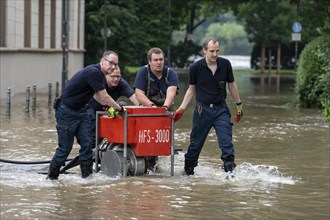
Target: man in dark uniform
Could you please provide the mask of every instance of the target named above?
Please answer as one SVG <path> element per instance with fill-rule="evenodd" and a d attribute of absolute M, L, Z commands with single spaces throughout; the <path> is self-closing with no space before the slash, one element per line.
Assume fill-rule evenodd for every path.
<path fill-rule="evenodd" d="M 124 108 L 116 103 L 107 93 L 105 87 L 105 76 L 112 73 L 118 66 L 118 55 L 112 51 L 106 51 L 98 64 L 89 65 L 76 73 L 70 80 L 65 87 L 62 94 L 56 102 L 54 107 L 56 111 L 55 115 L 57 124 L 56 125 L 58 136 L 58 146 L 50 164 L 49 170 L 47 178 L 53 180 L 58 178 L 61 166 L 64 166 L 66 160 L 72 149 L 75 136 L 80 147 L 79 155 L 82 179 L 88 177 L 92 172 L 92 168 L 93 162 L 92 158 L 93 154 L 91 144 L 91 122 L 87 110 L 86 105 L 94 95 L 95 99 L 103 105 L 107 105 L 112 107 L 118 111 L 123 112 Z"/>
<path fill-rule="evenodd" d="M 135 80 L 134 85 L 135 93 L 136 97 L 140 103 L 144 106 L 154 106 L 161 107 L 170 108 L 174 101 L 175 96 L 177 92 L 179 82 L 178 81 L 178 76 L 174 69 L 165 66 L 164 61 L 165 56 L 163 52 L 160 48 L 152 48 L 147 52 L 148 65 L 141 67 L 138 71 Z"/>
<path fill-rule="evenodd" d="M 127 82 L 126 80 L 121 77 L 121 71 L 119 65 L 111 74 L 107 75 L 106 76 L 106 90 L 109 95 L 113 98 L 113 100 L 117 101 L 117 99 L 123 96 L 124 96 L 130 100 L 133 104 L 138 106 L 139 104 L 135 96 L 134 91 Z M 104 111 L 110 106 L 105 106 L 96 101 L 97 100 L 93 97 L 89 103 L 88 102 L 87 110 L 89 115 L 91 119 L 92 133 L 91 141 L 92 141 L 91 145 L 93 149 L 95 146 L 95 141 L 96 119 L 96 111 Z"/>
<path fill-rule="evenodd" d="M 151 48 L 147 54 L 148 64 L 140 68 L 137 73 L 134 84 L 135 93 L 136 97 L 140 103 L 144 106 L 155 107 L 164 107 L 168 110 L 172 110 L 172 106 L 177 92 L 179 83 L 177 74 L 174 69 L 168 67 L 164 65 L 165 60 L 165 56 L 163 51 L 159 48 Z M 148 167 L 149 170 L 154 170 L 155 165 L 158 157 L 147 157 Z"/>
<path fill-rule="evenodd" d="M 182 102 L 179 108 L 174 115 L 175 122 L 181 118 L 186 108 L 193 97 L 196 96 L 196 103 L 193 115 L 193 125 L 190 137 L 190 144 L 185 155 L 185 161 L 184 170 L 187 175 L 194 175 L 194 169 L 197 165 L 199 156 L 210 129 L 214 126 L 218 140 L 218 144 L 222 152 L 221 159 L 224 163 L 224 168 L 225 172 L 232 172 L 236 166 L 235 161 L 234 147 L 232 143 L 232 130 L 231 115 L 226 103 L 226 83 L 228 83 L 228 88 L 236 104 L 236 112 L 237 114 L 236 121 L 240 120 L 242 116 L 242 105 L 236 83 L 234 82 L 234 78 L 232 70 L 231 63 L 226 59 L 218 57 L 220 46 L 218 41 L 212 38 L 208 38 L 203 45 L 204 58 L 197 61 L 190 66 L 189 73 L 189 86 Z"/>

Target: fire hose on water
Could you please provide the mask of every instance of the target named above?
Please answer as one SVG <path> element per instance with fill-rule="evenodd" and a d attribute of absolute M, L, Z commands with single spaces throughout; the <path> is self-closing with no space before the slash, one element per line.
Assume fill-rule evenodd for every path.
<path fill-rule="evenodd" d="M 44 164 L 48 164 L 52 161 L 50 160 L 31 161 L 24 161 L 12 160 L 1 158 L 0 157 L 0 162 L 5 163 L 15 164 L 22 165 L 29 165 Z M 65 171 L 75 166 L 79 165 L 79 156 L 74 157 L 76 158 L 69 158 L 65 161 L 68 162 L 69 160 L 69 163 L 64 166 L 61 170 L 60 173 L 65 173 Z M 46 173 L 40 173 L 43 174 L 48 174 Z"/>

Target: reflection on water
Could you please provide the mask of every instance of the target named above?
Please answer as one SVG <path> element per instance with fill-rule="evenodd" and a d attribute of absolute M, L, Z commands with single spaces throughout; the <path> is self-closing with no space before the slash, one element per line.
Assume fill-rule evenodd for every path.
<path fill-rule="evenodd" d="M 249 73 L 235 76 L 244 104 L 244 117 L 240 123 L 235 123 L 233 137 L 236 153 L 237 167 L 232 175 L 228 175 L 221 169 L 220 152 L 216 139 L 215 131 L 211 130 L 204 147 L 194 176 L 183 176 L 184 154 L 188 146 L 191 126 L 192 108 L 188 109 L 181 120 L 175 126 L 175 146 L 183 149 L 175 158 L 175 172 L 173 177 L 170 176 L 170 157 L 160 157 L 156 172 L 146 176 L 122 178 L 111 178 L 95 172 L 91 178 L 81 179 L 78 167 L 70 170 L 70 174 L 60 175 L 59 181 L 47 181 L 43 173 L 47 171 L 48 164 L 30 165 L 21 165 L 0 163 L 1 219 L 48 219 L 55 218 L 64 219 L 68 218 L 77 219 L 287 219 L 329 219 L 329 125 L 324 122 L 320 110 L 310 109 L 298 109 L 293 106 L 293 82 L 281 81 L 278 86 L 275 79 L 269 83 L 266 78 L 264 82 L 254 78 Z M 24 113 L 24 98 L 13 97 L 12 115 L 9 119 L 5 115 L 5 100 L 1 100 L 1 115 L 0 142 L 1 158 L 26 161 L 49 160 L 53 154 L 57 141 L 55 126 L 54 112 L 49 108 L 45 97 L 39 98 L 36 112 Z M 180 104 L 187 86 L 187 77 L 180 76 L 180 93 L 176 105 Z M 79 152 L 79 146 L 75 144 L 72 154 L 73 157 Z M 228 106 L 234 113 L 234 106 L 228 96 Z"/>

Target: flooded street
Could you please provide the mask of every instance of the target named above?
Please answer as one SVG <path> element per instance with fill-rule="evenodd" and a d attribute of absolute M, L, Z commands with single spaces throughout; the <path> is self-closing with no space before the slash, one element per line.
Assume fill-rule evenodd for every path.
<path fill-rule="evenodd" d="M 145 176 L 121 178 L 110 178 L 99 172 L 86 179 L 81 179 L 79 167 L 72 168 L 69 174 L 61 175 L 57 181 L 45 180 L 48 164 L 22 165 L 6 163 L 0 163 L 1 220 L 24 219 L 204 219 L 329 219 L 330 215 L 330 156 L 329 148 L 330 136 L 329 125 L 323 119 L 321 110 L 313 109 L 299 109 L 294 107 L 293 84 L 290 80 L 278 79 L 274 76 L 270 82 L 266 73 L 264 80 L 252 78 L 252 74 L 236 73 L 235 78 L 244 104 L 243 109 L 244 115 L 242 121 L 238 123 L 234 122 L 233 135 L 237 165 L 232 178 L 221 169 L 220 152 L 214 130 L 210 132 L 203 149 L 194 176 L 183 176 L 184 154 L 187 150 L 192 122 L 193 102 L 189 107 L 180 121 L 175 124 L 175 147 L 183 149 L 175 158 L 174 177 L 170 176 L 170 157 L 161 157 L 158 163 L 156 172 Z M 25 114 L 25 94 L 12 96 L 11 117 L 6 116 L 6 100 L 1 100 L 0 154 L 2 158 L 17 161 L 37 161 L 50 160 L 57 145 L 54 111 L 48 105 L 47 94 L 37 95 L 37 109 Z M 182 100 L 187 87 L 187 78 L 180 76 L 180 92 L 176 100 L 177 108 Z M 232 112 L 233 122 L 235 107 L 229 94 L 227 102 Z M 76 156 L 80 148 L 76 143 L 70 157 Z"/>

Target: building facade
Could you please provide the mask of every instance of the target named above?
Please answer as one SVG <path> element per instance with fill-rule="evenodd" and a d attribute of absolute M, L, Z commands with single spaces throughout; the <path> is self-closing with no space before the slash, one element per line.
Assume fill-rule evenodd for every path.
<path fill-rule="evenodd" d="M 0 0 L 0 67 L 1 99 L 6 97 L 7 89 L 10 88 L 12 95 L 23 92 L 25 92 L 27 86 L 31 86 L 36 85 L 38 91 L 42 90 L 47 91 L 48 84 L 59 82 L 61 89 L 63 84 L 77 71 L 83 67 L 84 63 L 84 28 L 85 0 Z"/>

